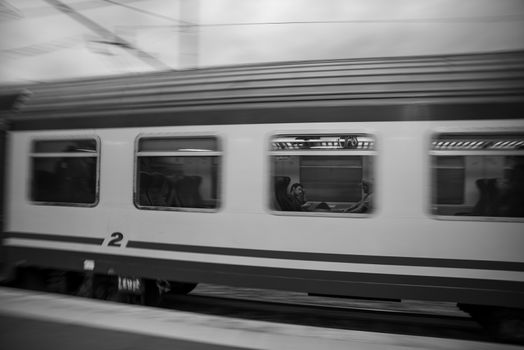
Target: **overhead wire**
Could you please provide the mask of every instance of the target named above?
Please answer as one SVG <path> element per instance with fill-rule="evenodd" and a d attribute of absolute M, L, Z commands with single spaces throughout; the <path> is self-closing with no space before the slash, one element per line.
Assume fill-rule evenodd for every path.
<path fill-rule="evenodd" d="M 406 24 L 413 23 L 427 24 L 434 23 L 478 23 L 501 22 L 524 21 L 524 13 L 520 14 L 496 15 L 485 16 L 467 17 L 415 18 L 391 19 L 362 19 L 340 20 L 319 20 L 297 21 L 277 21 L 255 22 L 243 22 L 221 23 L 217 23 L 199 24 L 200 27 L 212 27 L 235 26 L 248 26 L 271 25 L 285 25 L 308 24 L 369 24 L 392 23 Z"/>
<path fill-rule="evenodd" d="M 8 20 L 19 19 L 23 17 L 20 10 L 18 9 L 7 1 L 4 0 L 0 0 L 0 20 Z"/>
<path fill-rule="evenodd" d="M 146 10 L 133 6 L 116 1 L 112 0 L 103 0 L 104 2 L 113 4 L 113 5 L 122 7 L 133 10 L 133 11 L 138 12 L 142 14 L 158 18 L 170 21 L 179 23 L 182 25 L 191 25 L 191 26 L 195 25 L 195 24 L 185 21 L 177 19 Z"/>
<path fill-rule="evenodd" d="M 105 43 L 117 46 L 129 51 L 135 56 L 144 62 L 156 69 L 171 69 L 171 67 L 160 60 L 156 57 L 136 47 L 126 40 L 92 20 L 81 14 L 71 7 L 58 0 L 44 0 L 58 10 L 63 12 L 76 21 L 106 40 Z"/>
<path fill-rule="evenodd" d="M 57 14 L 56 10 L 47 6 L 37 6 L 35 7 L 19 7 L 18 9 L 21 15 L 19 19 L 37 19 L 52 16 L 56 16 Z M 76 2 L 75 1 L 74 6 L 77 11 L 91 10 L 110 6 L 114 4 L 105 3 L 100 0 L 84 0 L 86 1 Z M 126 0 L 126 2 L 140 2 L 147 1 L 149 0 Z M 0 4 L 3 2 L 7 2 L 6 0 L 2 0 Z"/>
<path fill-rule="evenodd" d="M 62 49 L 66 49 L 80 44 L 78 39 L 82 36 L 77 35 L 75 36 L 59 38 L 51 41 L 46 42 L 42 42 L 37 44 L 19 47 L 12 49 L 2 49 L 1 51 L 6 54 L 10 55 L 23 56 L 33 56 L 47 53 L 56 51 Z"/>

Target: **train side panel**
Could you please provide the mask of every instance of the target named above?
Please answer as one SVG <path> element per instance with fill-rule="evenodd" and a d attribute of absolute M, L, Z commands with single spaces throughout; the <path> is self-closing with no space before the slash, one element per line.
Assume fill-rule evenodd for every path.
<path fill-rule="evenodd" d="M 342 295 L 394 298 L 416 298 L 507 306 L 524 307 L 524 258 L 521 248 L 524 244 L 521 219 L 453 218 L 440 217 L 431 213 L 432 163 L 429 154 L 432 134 L 443 132 L 524 132 L 521 120 L 449 121 L 444 128 L 437 122 L 335 123 L 165 127 L 12 132 L 8 186 L 9 213 L 6 229 L 10 263 L 191 282 L 211 282 Z M 272 135 L 305 133 L 327 134 L 340 133 L 374 135 L 376 142 L 373 171 L 375 209 L 372 213 L 363 215 L 343 213 L 280 212 L 271 207 L 273 169 L 270 160 L 270 146 Z M 159 135 L 174 137 L 213 135 L 221 142 L 218 177 L 218 207 L 211 210 L 152 210 L 136 206 L 137 140 L 142 137 Z M 74 206 L 35 204 L 30 201 L 31 148 L 34 140 L 62 139 L 92 137 L 99 141 L 98 199 L 94 206 Z"/>

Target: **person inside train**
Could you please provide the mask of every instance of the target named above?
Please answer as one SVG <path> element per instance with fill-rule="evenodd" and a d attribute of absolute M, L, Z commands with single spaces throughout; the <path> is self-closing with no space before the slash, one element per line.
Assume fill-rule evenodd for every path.
<path fill-rule="evenodd" d="M 81 158 L 77 157 L 64 157 L 55 164 L 54 174 L 56 187 L 50 190 L 55 198 L 59 202 L 86 203 L 93 203 L 95 200 L 95 186 L 96 180 L 94 176 L 96 164 L 93 158 L 85 157 Z M 65 152 L 70 152 L 76 149 L 71 145 Z"/>
<path fill-rule="evenodd" d="M 293 209 L 291 210 L 296 211 L 305 211 L 309 208 L 310 204 L 307 201 L 305 197 L 305 191 L 303 186 L 299 183 L 294 183 L 291 187 L 290 192 L 290 196 L 291 202 Z"/>
<path fill-rule="evenodd" d="M 361 184 L 362 188 L 362 197 L 360 201 L 348 208 L 343 211 L 349 213 L 366 213 L 371 211 L 372 207 L 372 186 L 371 182 L 363 180 Z"/>
<path fill-rule="evenodd" d="M 509 172 L 509 176 L 506 180 L 501 180 L 499 184 L 499 192 L 498 200 L 495 205 L 497 210 L 497 216 L 514 217 L 524 217 L 524 161 L 520 158 L 515 158 L 514 160 L 515 164 Z"/>

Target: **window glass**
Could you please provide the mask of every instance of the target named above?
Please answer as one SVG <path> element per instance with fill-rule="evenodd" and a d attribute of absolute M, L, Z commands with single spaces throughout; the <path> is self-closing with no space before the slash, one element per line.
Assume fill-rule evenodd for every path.
<path fill-rule="evenodd" d="M 433 197 L 432 201 L 433 213 L 437 215 L 465 216 L 504 217 L 524 217 L 524 134 L 439 134 L 433 139 L 431 152 L 433 168 Z"/>
<path fill-rule="evenodd" d="M 375 153 L 375 142 L 372 136 L 361 134 L 338 134 L 336 135 L 278 135 L 272 138 L 271 162 L 272 166 L 272 209 L 279 211 L 352 213 L 369 213 L 373 211 L 373 203 L 372 199 L 374 190 L 373 171 L 373 160 Z"/>
<path fill-rule="evenodd" d="M 31 163 L 32 167 L 31 192 L 31 201 L 48 204 L 65 205 L 77 204 L 82 205 L 93 205 L 97 202 L 98 146 L 96 139 L 74 139 L 72 140 L 44 140 L 34 141 L 32 145 Z"/>
<path fill-rule="evenodd" d="M 435 167 L 437 186 L 440 189 L 437 194 L 437 204 L 462 204 L 464 201 L 464 186 L 465 182 L 464 180 L 465 174 L 464 161 L 464 157 L 456 156 L 447 156 L 445 157 L 437 157 L 435 161 Z"/>
<path fill-rule="evenodd" d="M 144 138 L 139 141 L 139 152 L 164 151 L 168 152 L 173 151 L 218 151 L 218 146 L 217 139 L 213 138 L 200 138 Z"/>
<path fill-rule="evenodd" d="M 135 201 L 136 205 L 141 208 L 173 209 L 180 208 L 217 208 L 219 202 L 218 179 L 220 168 L 220 151 L 218 141 L 215 137 L 168 137 L 156 138 L 140 138 L 138 144 Z"/>

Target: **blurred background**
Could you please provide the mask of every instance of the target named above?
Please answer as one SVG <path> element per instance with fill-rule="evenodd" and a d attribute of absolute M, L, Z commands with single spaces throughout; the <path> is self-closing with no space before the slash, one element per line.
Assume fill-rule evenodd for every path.
<path fill-rule="evenodd" d="M 524 1 L 519 0 L 310 0 L 44 0 L 0 0 L 0 84 L 36 82 L 171 69 L 189 69 L 203 67 L 264 62 L 323 59 L 378 57 L 483 52 L 524 49 Z"/>

